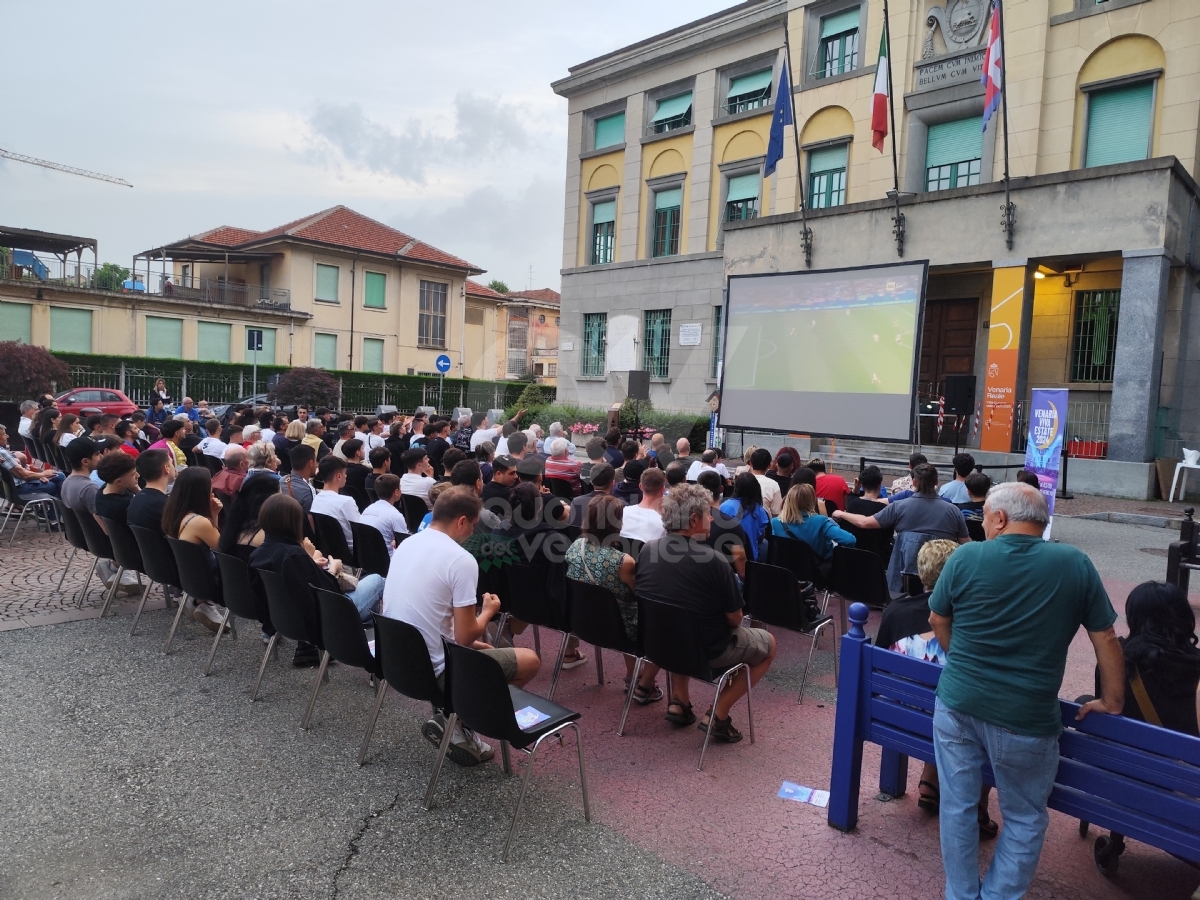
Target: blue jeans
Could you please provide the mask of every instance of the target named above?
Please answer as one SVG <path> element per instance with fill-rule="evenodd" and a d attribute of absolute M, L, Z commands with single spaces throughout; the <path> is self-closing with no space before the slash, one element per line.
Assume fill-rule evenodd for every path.
<path fill-rule="evenodd" d="M 1023 896 L 1034 876 L 1049 819 L 1046 804 L 1055 780 L 1059 760 L 1058 737 L 1019 735 L 972 716 L 951 710 L 937 699 L 933 722 L 934 742 L 940 787 L 940 843 L 946 877 L 946 900 L 1014 900 Z M 977 810 L 982 784 L 982 766 L 989 763 L 993 769 L 1003 824 L 990 868 L 980 884 L 978 855 L 979 833 Z"/>
<path fill-rule="evenodd" d="M 372 613 L 379 610 L 379 604 L 384 590 L 385 580 L 381 575 L 371 574 L 361 578 L 356 589 L 346 595 L 355 605 L 359 612 L 361 620 L 365 623 L 370 623 L 372 619 Z"/>

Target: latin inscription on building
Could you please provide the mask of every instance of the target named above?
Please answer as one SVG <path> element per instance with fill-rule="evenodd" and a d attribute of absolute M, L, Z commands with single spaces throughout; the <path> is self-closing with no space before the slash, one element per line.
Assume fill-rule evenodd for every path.
<path fill-rule="evenodd" d="M 981 81 L 982 73 L 984 49 L 979 50 L 949 58 L 937 59 L 916 65 L 916 91 L 929 90 L 958 84 Z"/>

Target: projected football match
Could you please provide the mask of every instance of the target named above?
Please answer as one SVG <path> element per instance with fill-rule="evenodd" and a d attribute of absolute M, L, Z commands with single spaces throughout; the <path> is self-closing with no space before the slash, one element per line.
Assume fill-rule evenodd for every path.
<path fill-rule="evenodd" d="M 722 374 L 721 426 L 906 441 L 911 439 L 927 261 L 894 265 L 835 270 L 730 277 Z"/>

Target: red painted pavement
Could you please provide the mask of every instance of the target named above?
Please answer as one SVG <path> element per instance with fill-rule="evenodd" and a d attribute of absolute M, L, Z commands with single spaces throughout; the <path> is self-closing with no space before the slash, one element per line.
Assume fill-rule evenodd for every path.
<path fill-rule="evenodd" d="M 846 835 L 826 825 L 825 810 L 776 797 L 784 779 L 821 790 L 829 787 L 834 709 L 808 693 L 801 707 L 794 692 L 764 681 L 754 689 L 757 744 L 750 745 L 744 700 L 733 708 L 734 721 L 747 737 L 738 745 L 710 745 L 702 774 L 694 771 L 704 735 L 694 726 L 678 730 L 662 719 L 666 703 L 632 707 L 624 738 L 615 734 L 621 708 L 624 668 L 619 654 L 605 653 L 606 685 L 597 686 L 593 663 L 562 674 L 555 700 L 581 712 L 594 818 L 733 897 L 934 898 L 944 895 L 936 819 L 916 808 L 916 786 L 921 764 L 910 763 L 909 794 L 893 802 L 876 801 L 879 750 L 866 744 L 858 830 Z M 1080 840 L 1077 821 L 1054 812 L 1030 898 L 1062 900 L 1101 898 L 1189 898 L 1200 882 L 1200 872 L 1156 849 L 1130 840 L 1116 879 L 1105 879 L 1093 865 L 1091 839 Z M 568 803 L 579 804 L 573 753 L 551 752 L 539 761 L 539 784 Z M 1082 630 L 1071 648 L 1062 696 L 1071 698 L 1093 689 L 1094 655 Z M 803 660 L 808 639 L 775 629 L 782 661 Z M 544 669 L 531 688 L 544 693 L 558 643 L 554 633 L 543 632 Z M 1105 580 L 1118 614 L 1134 584 Z M 710 687 L 692 684 L 692 698 L 698 716 L 712 699 Z M 832 690 L 829 640 L 818 652 L 829 672 L 809 683 Z M 991 813 L 999 822 L 998 805 L 993 794 Z M 985 864 L 992 846 L 984 843 Z"/>

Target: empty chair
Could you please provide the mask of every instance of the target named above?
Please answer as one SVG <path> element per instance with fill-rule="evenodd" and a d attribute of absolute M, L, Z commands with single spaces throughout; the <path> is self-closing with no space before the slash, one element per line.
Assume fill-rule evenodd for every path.
<path fill-rule="evenodd" d="M 145 573 L 154 582 L 162 585 L 169 608 L 170 602 L 167 588 L 172 587 L 180 592 L 177 612 L 173 622 L 165 652 L 169 651 L 170 642 L 186 607 L 182 593 L 182 587 L 177 564 L 166 537 L 161 531 L 156 531 L 136 526 L 129 526 L 137 541 Z"/>
<path fill-rule="evenodd" d="M 831 588 L 844 599 L 843 608 L 849 602 L 859 602 L 876 609 L 883 609 L 894 597 L 888 588 L 886 571 L 882 562 L 876 554 L 856 548 L 838 546 L 834 548 L 831 576 Z"/>
<path fill-rule="evenodd" d="M 113 548 L 116 563 L 124 570 L 137 572 L 140 576 L 147 574 L 136 538 L 128 525 L 123 522 L 101 517 Z M 148 577 L 142 591 L 140 602 L 136 611 L 131 630 L 131 636 L 135 633 L 138 622 L 144 609 L 153 580 Z"/>
<path fill-rule="evenodd" d="M 429 808 L 457 721 L 476 732 L 501 740 L 506 772 L 510 771 L 508 744 L 521 751 L 530 748 L 521 790 L 502 854 L 502 860 L 507 861 L 524 798 L 530 783 L 537 751 L 544 740 L 569 728 L 575 732 L 585 817 L 590 823 L 590 808 L 581 734 L 577 724 L 580 714 L 530 692 L 508 685 L 498 662 L 477 650 L 443 640 L 446 662 L 445 678 L 449 715 L 425 804 Z M 523 729 L 517 718 L 518 711 L 524 716 L 537 718 Z"/>
<path fill-rule="evenodd" d="M 562 478 L 547 477 L 543 480 L 552 495 L 558 497 L 565 499 L 569 502 L 573 499 L 575 495 L 570 481 Z"/>
<path fill-rule="evenodd" d="M 230 621 L 230 611 L 224 607 L 223 594 L 219 579 L 210 562 L 211 551 L 205 546 L 168 537 L 167 541 L 175 558 L 183 590 L 196 602 L 208 601 L 224 609 L 222 620 L 217 630 L 208 662 L 210 666 L 222 632 Z M 175 630 L 173 625 L 164 653 L 169 653 Z"/>
<path fill-rule="evenodd" d="M 405 518 L 409 533 L 415 534 L 425 515 L 429 512 L 429 508 L 421 498 L 413 495 L 401 495 L 401 511 Z"/>
<path fill-rule="evenodd" d="M 55 509 L 55 498 L 47 494 L 40 494 L 29 496 L 20 495 L 11 473 L 0 467 L 0 495 L 8 502 L 8 508 L 3 521 L 0 525 L 0 533 L 5 528 L 14 512 L 19 512 L 9 543 L 10 548 L 27 513 L 32 513 L 35 524 L 44 521 L 48 532 L 52 531 L 50 512 Z"/>
<path fill-rule="evenodd" d="M 497 635 L 501 632 L 510 617 L 534 626 L 535 652 L 541 655 L 539 626 L 564 632 L 548 696 L 553 697 L 567 644 L 567 627 L 563 614 L 565 610 L 556 610 L 549 596 L 542 575 L 530 565 L 514 564 L 505 568 L 505 590 L 501 597 L 501 613 L 497 627 Z"/>
<path fill-rule="evenodd" d="M 875 553 L 886 566 L 890 558 L 894 533 L 894 528 L 861 529 L 843 518 L 836 523 L 844 530 L 854 535 L 856 539 L 855 548 Z"/>
<path fill-rule="evenodd" d="M 609 649 L 636 657 L 640 655 L 637 643 L 628 637 L 616 596 L 607 588 L 579 580 L 568 578 L 566 583 L 567 621 L 571 634 L 592 645 L 595 651 L 598 684 L 604 685 L 604 676 L 601 649 Z"/>
<path fill-rule="evenodd" d="M 342 664 L 361 668 L 373 676 L 377 675 L 377 665 L 367 639 L 359 612 L 353 603 L 345 595 L 309 585 L 317 601 L 321 625 L 321 635 L 324 647 L 318 672 L 317 682 L 302 723 L 302 728 L 306 729 L 319 692 L 323 677 L 331 658 Z"/>
<path fill-rule="evenodd" d="M 320 629 L 320 621 L 311 592 L 308 597 L 295 597 L 289 591 L 282 575 L 262 568 L 256 570 L 260 575 L 265 591 L 272 624 L 277 633 L 272 635 L 265 651 L 252 695 L 252 702 L 256 698 L 267 662 L 274 649 L 280 635 L 296 641 L 309 643 L 323 650 Z M 314 683 L 306 713 L 302 720 L 302 727 L 306 727 L 308 709 L 313 705 L 323 672 L 318 672 L 318 679 Z"/>
<path fill-rule="evenodd" d="M 67 542 L 73 547 L 72 552 L 60 578 L 57 591 L 61 592 L 62 585 L 78 551 L 90 552 L 77 516 L 59 500 L 57 502 L 58 520 L 62 524 Z M 81 605 L 99 560 L 93 557 L 87 578 L 77 594 L 77 607 Z"/>
<path fill-rule="evenodd" d="M 747 681 L 747 713 L 751 743 L 755 742 L 751 697 L 750 667 L 744 663 L 739 663 L 720 673 L 711 669 L 695 619 L 695 614 L 688 610 L 670 604 L 638 597 L 641 654 L 634 666 L 630 684 L 637 684 L 642 667 L 647 660 L 669 672 L 715 685 L 714 710 L 715 716 L 715 701 L 729 680 L 743 670 Z M 622 735 L 632 696 L 632 690 L 627 695 L 617 734 Z M 703 761 L 713 728 L 708 728 L 705 734 L 697 770 L 702 770 Z"/>
<path fill-rule="evenodd" d="M 355 558 L 345 538 L 345 534 L 339 521 L 331 516 L 319 513 L 312 513 L 316 531 L 316 537 L 315 544 L 324 556 L 341 560 L 344 565 L 351 566 L 355 565 Z"/>
<path fill-rule="evenodd" d="M 114 563 L 114 552 L 108 536 L 101 527 L 94 515 L 85 510 L 75 514 L 78 521 L 89 551 L 99 560 L 107 560 Z M 105 615 L 120 585 L 120 581 L 124 570 L 118 566 L 103 606 L 101 616 Z M 82 605 L 82 594 L 79 601 Z"/>
<path fill-rule="evenodd" d="M 413 625 L 374 613 L 375 633 L 375 655 L 380 681 L 377 687 L 376 700 L 360 750 L 358 763 L 363 766 L 369 744 L 384 697 L 389 687 L 410 698 L 431 703 L 435 714 L 444 708 L 445 701 L 442 689 L 438 684 L 423 636 Z"/>
<path fill-rule="evenodd" d="M 834 622 L 829 615 L 814 616 L 803 598 L 803 589 L 788 569 L 747 560 L 745 590 L 746 614 L 760 623 L 788 629 L 811 637 L 811 643 L 803 674 L 798 703 L 802 702 L 813 655 L 821 633 Z M 871 558 L 882 569 L 877 557 L 865 551 L 851 551 Z"/>
<path fill-rule="evenodd" d="M 810 582 L 819 590 L 824 592 L 822 607 L 823 612 L 827 609 L 830 591 L 829 580 L 821 570 L 821 562 L 808 544 L 800 540 L 768 534 L 768 550 L 766 562 L 772 565 L 785 568 L 792 572 L 797 580 L 803 582 Z"/>
<path fill-rule="evenodd" d="M 264 618 L 265 602 L 255 588 L 249 567 L 245 561 L 235 556 L 220 553 L 216 553 L 220 576 L 222 596 L 226 612 L 226 619 L 232 625 L 236 616 L 261 622 Z M 220 630 L 214 643 L 204 673 L 206 677 L 209 673 L 223 628 Z M 236 630 L 231 628 L 230 635 L 236 640 Z"/>
<path fill-rule="evenodd" d="M 355 546 L 354 551 L 359 567 L 363 570 L 362 575 L 378 574 L 386 578 L 390 565 L 390 555 L 386 540 L 379 530 L 367 523 L 350 523 Z"/>

